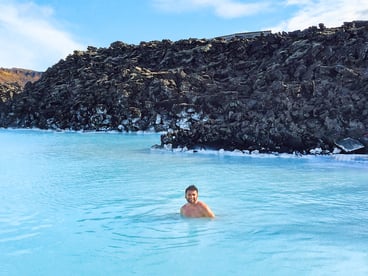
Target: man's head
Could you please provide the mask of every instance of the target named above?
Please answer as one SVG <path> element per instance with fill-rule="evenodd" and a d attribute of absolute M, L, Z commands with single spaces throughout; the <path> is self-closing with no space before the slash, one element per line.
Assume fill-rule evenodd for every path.
<path fill-rule="evenodd" d="M 197 202 L 198 198 L 198 189 L 195 185 L 191 185 L 187 187 L 185 191 L 185 197 L 188 202 L 193 204 Z"/>

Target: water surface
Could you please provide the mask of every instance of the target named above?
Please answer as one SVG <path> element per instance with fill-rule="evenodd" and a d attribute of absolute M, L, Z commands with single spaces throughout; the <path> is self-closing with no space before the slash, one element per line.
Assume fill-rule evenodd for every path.
<path fill-rule="evenodd" d="M 368 275 L 368 159 L 363 156 L 306 157 L 261 155 L 257 156 L 240 156 L 215 152 L 183 153 L 151 150 L 149 146 L 159 143 L 159 134 L 67 133 L 2 129 L 0 136 L 0 275 L 198 275 L 364 275 Z M 217 215 L 216 219 L 185 219 L 180 217 L 179 208 L 184 202 L 184 189 L 190 184 L 195 184 L 200 188 L 199 197 L 209 205 Z"/>

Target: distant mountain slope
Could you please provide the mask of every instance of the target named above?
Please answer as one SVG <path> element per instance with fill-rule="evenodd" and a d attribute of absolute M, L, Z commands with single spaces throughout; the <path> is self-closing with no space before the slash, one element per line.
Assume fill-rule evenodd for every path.
<path fill-rule="evenodd" d="M 26 69 L 14 68 L 8 69 L 4 68 L 0 68 L 0 84 L 7 83 L 18 83 L 22 88 L 28 81 L 32 82 L 36 81 L 41 77 L 42 73 L 40 72 L 35 71 Z"/>

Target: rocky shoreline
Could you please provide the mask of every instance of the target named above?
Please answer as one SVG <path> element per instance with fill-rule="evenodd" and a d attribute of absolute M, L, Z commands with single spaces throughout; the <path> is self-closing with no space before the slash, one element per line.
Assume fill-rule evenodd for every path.
<path fill-rule="evenodd" d="M 161 148 L 197 148 L 254 151 L 261 152 L 290 152 L 309 153 L 318 147 L 320 153 L 331 153 L 338 149 L 348 153 L 368 153 L 368 43 L 368 21 L 354 21 L 337 28 L 325 28 L 323 24 L 300 31 L 270 34 L 253 38 L 240 38 L 190 39 L 173 42 L 168 40 L 145 42 L 135 46 L 116 41 L 107 48 L 88 47 L 87 51 L 76 51 L 47 70 L 37 82 L 27 84 L 19 93 L 2 90 L 0 105 L 0 127 L 34 128 L 62 130 L 127 131 L 149 130 L 167 132 L 161 136 Z"/>

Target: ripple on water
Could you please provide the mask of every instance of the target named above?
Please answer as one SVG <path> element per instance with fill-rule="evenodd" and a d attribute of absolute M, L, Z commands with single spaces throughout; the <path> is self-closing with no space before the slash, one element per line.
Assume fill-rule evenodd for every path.
<path fill-rule="evenodd" d="M 35 241 L 43 236 L 52 226 L 52 224 L 40 218 L 40 214 L 38 213 L 22 214 L 22 215 L 9 212 L 5 214 L 3 212 L 0 216 L 0 247 L 3 246 L 8 249 L 5 254 L 9 256 L 23 255 L 32 253 L 39 245 Z"/>

